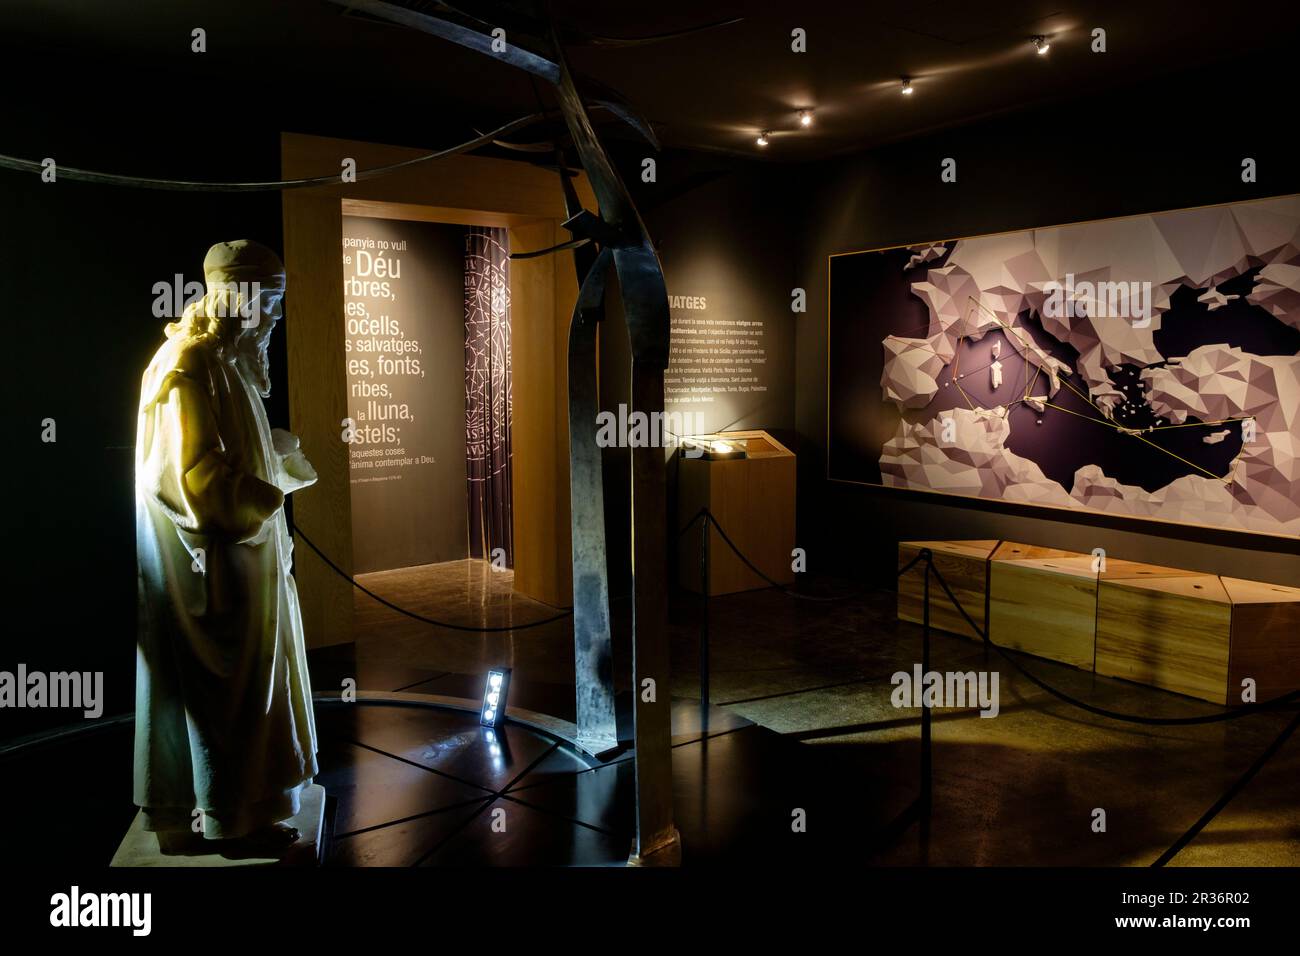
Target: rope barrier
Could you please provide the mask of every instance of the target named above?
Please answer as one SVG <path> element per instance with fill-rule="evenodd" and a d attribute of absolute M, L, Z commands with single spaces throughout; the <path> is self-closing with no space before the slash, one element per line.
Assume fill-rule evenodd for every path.
<path fill-rule="evenodd" d="M 994 648 L 1022 674 L 1037 686 L 1061 700 L 1098 715 L 1125 722 L 1153 725 L 1174 725 L 1205 724 L 1247 716 L 1262 710 L 1275 709 L 1300 697 L 1300 690 L 1290 692 L 1268 701 L 1219 714 L 1184 718 L 1147 718 L 1121 714 L 1081 702 L 1046 684 L 1028 671 L 1002 648 L 991 641 L 986 632 L 976 625 L 952 593 L 933 561 L 932 552 L 927 547 L 917 558 L 925 557 L 927 580 L 931 571 L 947 596 L 973 630 L 981 636 L 986 644 Z M 1159 857 L 1149 865 L 1154 868 L 1163 867 L 1194 839 L 1248 784 L 1294 733 L 1300 724 L 1300 714 L 1297 714 L 1233 785 L 1228 788 L 1212 806 Z M 928 589 L 926 608 L 927 612 L 926 635 L 928 648 Z"/>
<path fill-rule="evenodd" d="M 861 589 L 844 595 L 826 596 L 817 596 L 800 593 L 772 579 L 761 570 L 745 555 L 740 550 L 727 534 L 721 525 L 707 508 L 702 508 L 696 514 L 679 532 L 679 538 L 687 532 L 702 517 L 712 525 L 733 552 L 747 567 L 771 586 L 797 599 L 825 603 L 847 600 L 861 595 L 867 589 Z"/>
<path fill-rule="evenodd" d="M 1181 726 L 1217 723 L 1280 708 L 1300 699 L 1300 690 L 1292 691 L 1270 700 L 1211 715 L 1161 718 L 1127 714 L 1096 706 L 1079 700 L 1048 684 L 1029 671 L 1004 648 L 992 641 L 987 632 L 976 624 L 954 594 L 934 562 L 932 550 L 925 548 L 898 571 L 896 576 L 901 577 L 923 560 L 925 575 L 923 669 L 928 672 L 930 621 L 929 578 L 932 573 L 948 599 L 975 633 L 1035 686 L 1063 702 L 1098 716 L 1122 722 L 1153 726 Z M 1300 714 L 1297 714 L 1236 782 L 1177 840 L 1152 863 L 1151 867 L 1162 867 L 1171 860 L 1201 832 L 1227 804 L 1239 794 L 1300 726 Z M 929 722 L 929 704 L 922 706 L 921 794 L 917 802 L 923 852 L 928 853 L 932 758 Z M 708 509 L 703 507 L 683 528 L 679 537 L 702 518 L 713 526 L 741 561 L 770 585 L 794 597 L 817 600 L 790 590 L 774 581 L 757 568 L 737 547 Z M 707 688 L 707 619 L 702 634 L 702 688 Z M 707 706 L 707 690 L 702 690 L 702 702 Z"/>
<path fill-rule="evenodd" d="M 1049 685 L 1026 669 L 1002 647 L 991 640 L 985 631 L 976 624 L 952 593 L 947 583 L 931 559 L 928 563 L 943 591 L 968 624 L 983 640 L 1036 686 L 1064 702 L 1096 715 L 1119 721 L 1152 726 L 1172 726 L 1206 724 L 1235 719 L 1260 711 L 1275 709 L 1300 698 L 1300 690 L 1291 691 L 1269 701 L 1243 705 L 1239 708 L 1216 714 L 1186 717 L 1168 718 L 1148 717 L 1127 714 L 1102 708 L 1079 700 Z M 929 554 L 929 549 L 924 549 L 922 556 Z"/>
<path fill-rule="evenodd" d="M 1177 840 L 1158 858 L 1150 866 L 1155 867 L 1162 867 L 1171 860 L 1205 828 L 1213 819 L 1253 778 L 1265 764 L 1285 743 L 1294 733 L 1300 724 L 1300 714 L 1296 714 L 1282 732 L 1260 755 L 1241 777 Z"/>
<path fill-rule="evenodd" d="M 442 621 L 422 615 L 399 606 L 377 594 L 358 582 L 336 564 L 297 527 L 290 524 L 290 530 L 298 535 L 309 548 L 337 574 L 369 597 L 394 611 L 412 619 L 428 624 L 452 630 L 479 633 L 499 633 L 530 629 L 541 626 L 572 616 L 572 609 L 567 609 L 561 613 L 548 618 L 523 624 L 499 626 L 469 626 Z"/>
<path fill-rule="evenodd" d="M 896 573 L 899 578 L 921 562 L 925 562 L 926 586 L 925 615 L 925 654 L 927 671 L 929 654 L 929 577 L 932 573 L 948 599 L 975 633 L 1037 687 L 1065 703 L 1095 715 L 1118 721 L 1153 726 L 1179 726 L 1207 724 L 1234 719 L 1281 707 L 1300 698 L 1300 689 L 1270 700 L 1217 714 L 1174 718 L 1148 717 L 1117 712 L 1081 701 L 1051 686 L 1026 669 L 1002 647 L 991 640 L 986 631 L 977 625 L 953 593 L 935 564 L 930 549 L 925 548 Z M 1241 792 L 1300 726 L 1298 713 L 1233 785 L 1177 840 L 1150 866 L 1162 868 L 1180 852 Z M 504 632 L 538 627 L 571 616 L 571 609 L 549 618 L 520 625 L 493 627 L 475 627 L 439 621 L 398 606 L 360 584 L 325 555 L 301 530 L 291 525 L 291 529 L 334 571 L 363 593 L 394 611 L 421 622 L 453 630 L 482 633 Z M 773 581 L 755 566 L 738 548 L 708 509 L 701 509 L 682 530 L 679 537 L 702 518 L 711 523 L 739 559 L 772 586 L 794 597 L 811 600 L 841 600 L 845 598 L 818 598 L 797 593 Z M 923 845 L 928 844 L 928 821 L 930 758 L 927 704 L 923 714 L 922 771 L 922 794 L 919 801 Z M 707 640 L 702 646 L 702 688 L 707 688 Z M 707 690 L 703 690 L 702 700 L 707 702 Z"/>
<path fill-rule="evenodd" d="M 129 176 L 55 165 L 57 176 L 69 180 L 146 189 L 199 192 L 224 192 L 239 193 L 303 188 L 344 182 L 340 174 L 289 180 L 253 182 L 205 182 Z M 544 118 L 542 113 L 534 113 L 511 121 L 496 129 L 449 148 L 388 165 L 355 171 L 355 181 L 363 181 L 408 167 L 471 151 Z M 46 168 L 39 162 L 0 154 L 0 167 L 23 172 L 42 174 Z"/>
<path fill-rule="evenodd" d="M 947 598 L 976 634 L 1036 686 L 1066 703 L 1098 716 L 1125 722 L 1156 726 L 1196 725 L 1236 719 L 1259 711 L 1276 709 L 1300 699 L 1300 690 L 1289 692 L 1269 701 L 1243 705 L 1235 709 L 1212 715 L 1161 718 L 1127 714 L 1096 706 L 1077 699 L 1050 685 L 1028 670 L 1002 647 L 993 641 L 983 629 L 977 625 L 953 593 L 933 560 L 929 548 L 922 551 L 898 571 L 896 576 L 901 577 L 922 561 L 926 561 Z M 711 523 L 725 542 L 743 563 L 771 586 L 798 599 L 823 602 L 843 600 L 856 596 L 859 592 L 843 596 L 817 597 L 796 592 L 776 582 L 754 565 L 738 548 L 708 508 L 701 508 L 678 534 L 683 535 L 701 518 Z"/>

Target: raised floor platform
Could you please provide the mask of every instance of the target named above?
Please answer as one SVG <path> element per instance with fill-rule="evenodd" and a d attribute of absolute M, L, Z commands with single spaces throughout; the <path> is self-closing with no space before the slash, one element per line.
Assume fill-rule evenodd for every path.
<path fill-rule="evenodd" d="M 318 784 L 303 789 L 299 813 L 285 822 L 299 831 L 299 839 L 282 854 L 271 856 L 232 850 L 226 845 L 195 840 L 177 842 L 145 829 L 143 813 L 137 813 L 110 864 L 114 867 L 215 867 L 316 866 L 321 862 L 325 827 L 325 789 Z"/>

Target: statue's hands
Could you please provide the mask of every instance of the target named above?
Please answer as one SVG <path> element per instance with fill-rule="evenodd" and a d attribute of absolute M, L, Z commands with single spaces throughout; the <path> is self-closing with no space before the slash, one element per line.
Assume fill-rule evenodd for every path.
<path fill-rule="evenodd" d="M 300 439 L 295 435 L 283 429 L 273 428 L 271 432 L 274 451 L 279 463 L 279 474 L 277 483 L 285 494 L 314 484 L 317 480 L 317 474 L 301 449 Z"/>

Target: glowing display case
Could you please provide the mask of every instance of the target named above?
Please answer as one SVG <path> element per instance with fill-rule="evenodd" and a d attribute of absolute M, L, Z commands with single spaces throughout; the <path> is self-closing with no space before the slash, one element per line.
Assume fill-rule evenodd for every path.
<path fill-rule="evenodd" d="M 793 584 L 794 578 L 796 456 L 766 431 L 750 430 L 694 436 L 684 439 L 678 457 L 678 528 L 685 526 L 702 508 L 708 508 L 739 550 L 767 576 L 782 584 Z M 710 530 L 708 594 L 719 595 L 770 586 L 739 559 L 715 529 Z M 702 585 L 701 557 L 702 535 L 698 525 L 678 539 L 678 579 L 684 588 L 699 593 Z M 694 449 L 703 449 L 703 453 L 691 458 Z"/>

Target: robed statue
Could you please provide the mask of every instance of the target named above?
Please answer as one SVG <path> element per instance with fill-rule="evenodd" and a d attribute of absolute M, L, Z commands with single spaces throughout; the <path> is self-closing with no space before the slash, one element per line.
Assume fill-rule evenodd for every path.
<path fill-rule="evenodd" d="M 242 840 L 273 850 L 291 845 L 299 834 L 284 822 L 298 813 L 300 797 L 317 772 L 315 727 L 298 597 L 291 571 L 292 544 L 283 508 L 285 495 L 316 480 L 293 434 L 270 428 L 262 400 L 270 391 L 267 349 L 285 291 L 285 268 L 273 251 L 249 240 L 213 245 L 204 260 L 206 295 L 186 306 L 181 320 L 165 327 L 166 338 L 143 375 L 138 414 L 135 469 L 139 602 L 134 798 L 143 813 L 145 829 L 174 837 L 200 833 L 208 840 Z"/>

